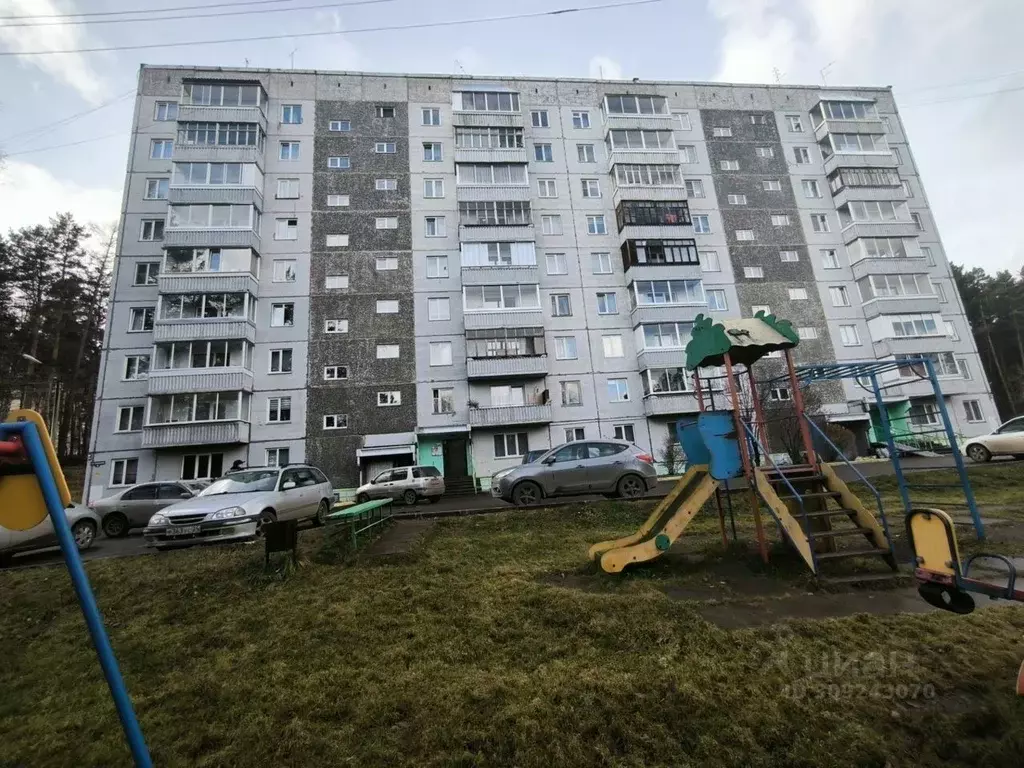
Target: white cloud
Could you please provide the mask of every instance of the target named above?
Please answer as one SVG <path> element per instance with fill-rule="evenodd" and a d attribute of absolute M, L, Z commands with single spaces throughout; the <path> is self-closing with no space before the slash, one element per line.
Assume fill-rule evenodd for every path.
<path fill-rule="evenodd" d="M 591 58 L 589 62 L 589 75 L 591 78 L 608 80 L 620 80 L 625 79 L 623 75 L 622 67 L 620 63 L 606 56 L 600 55 L 596 55 Z"/>
<path fill-rule="evenodd" d="M 0 231 L 5 233 L 9 229 L 46 223 L 51 215 L 69 210 L 81 224 L 94 223 L 102 225 L 118 221 L 121 204 L 121 191 L 109 188 L 91 188 L 60 180 L 47 170 L 32 164 L 11 159 L 0 166 Z"/>
<path fill-rule="evenodd" d="M 51 54 L 39 56 L 16 56 L 17 61 L 24 67 L 35 67 L 76 90 L 84 100 L 95 106 L 110 95 L 109 84 L 91 64 L 97 54 Z M 43 50 L 61 50 L 88 47 L 92 41 L 85 32 L 87 27 L 48 23 L 37 26 L 12 27 L 11 24 L 29 22 L 4 22 L 0 18 L 0 46 L 5 50 L 16 52 Z M 78 10 L 72 0 L 64 0 L 59 4 L 53 0 L 0 0 L 0 16 L 42 16 L 74 13 Z"/>

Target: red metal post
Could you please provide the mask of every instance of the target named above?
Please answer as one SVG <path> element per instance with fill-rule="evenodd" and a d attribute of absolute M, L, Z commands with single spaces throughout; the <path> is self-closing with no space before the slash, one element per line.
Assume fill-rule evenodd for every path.
<path fill-rule="evenodd" d="M 747 370 L 748 376 L 748 380 L 753 406 L 755 422 L 755 432 L 758 434 L 762 449 L 766 451 L 770 451 L 768 439 L 767 425 L 764 417 L 762 405 L 759 398 L 755 379 L 751 367 L 748 366 Z"/>
<path fill-rule="evenodd" d="M 705 411 L 703 394 L 701 388 L 699 369 L 695 369 L 693 375 L 694 384 L 699 408 L 701 412 Z"/>
<path fill-rule="evenodd" d="M 791 392 L 801 437 L 808 465 L 816 472 L 817 468 L 817 459 L 808 427 L 804 415 L 803 397 L 796 376 L 791 349 L 786 349 L 785 354 Z"/>
<path fill-rule="evenodd" d="M 764 562 L 768 563 L 768 555 L 755 487 L 755 480 L 754 473 L 747 448 L 746 434 L 743 425 L 737 388 L 733 376 L 733 368 L 730 355 L 726 352 L 724 357 L 727 385 L 733 408 L 734 421 L 746 480 L 748 485 L 751 507 L 754 518 L 759 551 Z"/>

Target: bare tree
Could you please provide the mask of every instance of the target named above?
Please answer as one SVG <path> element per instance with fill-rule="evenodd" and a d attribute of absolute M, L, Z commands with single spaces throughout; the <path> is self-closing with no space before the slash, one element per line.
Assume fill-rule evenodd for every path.
<path fill-rule="evenodd" d="M 665 466 L 667 475 L 675 475 L 685 461 L 685 456 L 673 430 L 671 428 L 664 440 L 659 455 L 659 459 Z"/>

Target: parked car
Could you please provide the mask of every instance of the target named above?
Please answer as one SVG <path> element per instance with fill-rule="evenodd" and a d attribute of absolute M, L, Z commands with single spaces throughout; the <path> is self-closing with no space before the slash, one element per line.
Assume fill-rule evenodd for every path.
<path fill-rule="evenodd" d="M 312 518 L 317 525 L 323 524 L 333 502 L 334 490 L 328 478 L 317 468 L 306 465 L 289 465 L 285 467 L 252 468 L 233 472 L 214 482 L 197 496 L 167 507 L 152 516 L 143 532 L 148 544 L 159 549 L 250 539 L 260 535 L 263 524 L 270 522 Z"/>
<path fill-rule="evenodd" d="M 1024 416 L 1019 416 L 1004 423 L 992 432 L 986 435 L 969 438 L 966 442 L 964 451 L 971 460 L 977 462 L 987 462 L 995 455 L 1013 455 L 1019 458 L 1024 458 Z"/>
<path fill-rule="evenodd" d="M 527 450 L 523 456 L 521 464 L 528 464 L 532 463 L 547 453 L 551 449 L 542 449 L 538 450 Z"/>
<path fill-rule="evenodd" d="M 193 497 L 202 491 L 205 486 L 202 481 L 163 481 L 138 484 L 89 504 L 100 516 L 104 533 L 109 537 L 114 538 L 126 536 L 131 529 L 145 527 L 154 513 L 168 506 Z"/>
<path fill-rule="evenodd" d="M 657 476 L 653 456 L 626 442 L 610 440 L 589 440 L 569 442 L 549 450 L 537 460 L 500 471 L 493 476 L 491 483 L 492 495 L 520 506 L 536 503 L 546 498 L 597 493 L 626 498 L 639 498 L 657 485 Z"/>
<path fill-rule="evenodd" d="M 27 530 L 12 530 L 0 526 L 0 565 L 6 565 L 14 554 L 58 546 L 57 537 L 50 517 L 48 514 L 42 522 Z M 90 548 L 94 542 L 100 527 L 100 518 L 98 514 L 84 505 L 74 503 L 64 511 L 77 547 L 81 551 Z"/>
<path fill-rule="evenodd" d="M 420 499 L 425 499 L 432 503 L 438 502 L 445 492 L 445 483 L 440 471 L 434 466 L 413 466 L 396 468 L 381 472 L 370 481 L 357 489 L 356 500 L 360 503 L 381 498 L 401 499 L 407 504 L 414 504 Z"/>

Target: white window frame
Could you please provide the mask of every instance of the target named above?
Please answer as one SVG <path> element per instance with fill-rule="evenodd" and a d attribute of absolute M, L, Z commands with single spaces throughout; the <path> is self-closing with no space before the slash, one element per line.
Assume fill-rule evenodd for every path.
<path fill-rule="evenodd" d="M 449 277 L 448 260 L 448 255 L 443 255 L 431 254 L 426 256 L 426 277 L 429 279 L 444 279 Z"/>
<path fill-rule="evenodd" d="M 383 141 L 374 143 L 374 154 L 397 154 L 397 142 L 392 142 Z"/>
<path fill-rule="evenodd" d="M 976 399 L 966 399 L 962 401 L 966 423 L 977 423 L 985 421 L 980 401 Z M 972 415 L 971 411 L 972 409 L 968 406 L 973 406 L 973 409 L 976 415 Z"/>
<path fill-rule="evenodd" d="M 436 107 L 423 107 L 421 110 L 421 125 L 426 126 L 441 126 L 440 112 L 440 108 Z"/>
<path fill-rule="evenodd" d="M 851 301 L 849 289 L 844 285 L 833 285 L 828 287 L 830 299 L 833 307 L 851 307 Z M 837 298 L 842 298 L 841 302 L 837 303 Z"/>
<path fill-rule="evenodd" d="M 323 429 L 327 430 L 348 429 L 348 414 L 325 414 L 323 417 Z"/>
<path fill-rule="evenodd" d="M 710 216 L 707 214 L 696 214 L 691 217 L 691 220 L 694 234 L 709 234 L 712 232 L 710 224 Z"/>
<path fill-rule="evenodd" d="M 573 110 L 571 116 L 573 129 L 585 129 L 590 128 L 591 125 L 589 111 Z"/>
<path fill-rule="evenodd" d="M 446 321 L 451 319 L 451 306 L 450 297 L 445 296 L 443 297 L 427 297 L 428 321 Z"/>
<path fill-rule="evenodd" d="M 109 487 L 127 487 L 138 483 L 138 471 L 139 459 L 135 457 L 112 459 L 109 481 Z M 135 462 L 135 478 L 131 482 L 127 482 L 127 470 L 130 462 Z"/>
<path fill-rule="evenodd" d="M 376 347 L 376 359 L 400 359 L 400 345 L 396 344 L 378 344 Z"/>
<path fill-rule="evenodd" d="M 327 165 L 328 169 L 337 170 L 346 170 L 351 168 L 351 160 L 349 155 L 340 155 L 338 156 L 329 156 L 327 160 Z"/>
<path fill-rule="evenodd" d="M 589 235 L 604 235 L 608 234 L 607 225 L 605 217 L 602 213 L 597 215 L 586 215 L 587 229 Z"/>
<path fill-rule="evenodd" d="M 606 383 L 606 389 L 608 396 L 609 402 L 616 403 L 628 402 L 631 400 L 628 379 L 624 378 L 609 378 Z"/>
<path fill-rule="evenodd" d="M 402 398 L 400 390 L 377 391 L 377 407 L 389 407 L 400 406 L 402 403 Z"/>
<path fill-rule="evenodd" d="M 431 237 L 442 238 L 447 236 L 446 229 L 446 216 L 426 216 L 424 219 L 424 237 Z"/>
<path fill-rule="evenodd" d="M 324 366 L 323 373 L 323 379 L 326 381 L 337 381 L 348 380 L 350 372 L 348 365 L 337 364 Z"/>
<path fill-rule="evenodd" d="M 350 279 L 348 275 L 336 274 L 326 274 L 324 280 L 324 290 L 347 290 L 350 285 Z"/>
<path fill-rule="evenodd" d="M 684 179 L 684 187 L 688 198 L 701 199 L 705 197 L 705 193 L 702 179 L 692 179 Z"/>
<path fill-rule="evenodd" d="M 552 236 L 558 236 L 563 234 L 562 222 L 561 215 L 557 214 L 543 214 L 540 216 L 541 224 L 541 230 L 542 234 Z"/>
<path fill-rule="evenodd" d="M 728 311 L 728 295 L 724 288 L 709 288 L 705 290 L 705 295 L 709 311 Z M 712 305 L 711 297 L 713 293 L 716 300 L 714 303 L 718 304 L 717 298 L 721 297 L 723 300 L 721 307 Z"/>
<path fill-rule="evenodd" d="M 568 274 L 568 262 L 565 253 L 559 252 L 550 252 L 545 254 L 545 258 L 546 274 L 551 275 L 564 275 Z"/>
<path fill-rule="evenodd" d="M 429 342 L 428 349 L 428 358 L 430 367 L 445 367 L 453 365 L 453 343 L 450 341 L 435 341 Z"/>
<path fill-rule="evenodd" d="M 423 195 L 425 199 L 440 199 L 445 197 L 444 182 L 444 178 L 424 178 Z"/>
<path fill-rule="evenodd" d="M 557 184 L 555 179 L 545 178 L 538 178 L 538 198 L 553 199 L 558 197 L 557 190 Z"/>
<path fill-rule="evenodd" d="M 350 204 L 350 195 L 346 194 L 328 194 L 326 200 L 326 205 L 329 207 L 348 207 Z"/>
<path fill-rule="evenodd" d="M 375 270 L 379 272 L 382 271 L 394 271 L 399 269 L 399 257 L 395 255 L 384 255 L 375 257 Z"/>
<path fill-rule="evenodd" d="M 625 355 L 625 349 L 622 336 L 621 334 L 602 335 L 602 353 L 605 359 L 623 358 Z"/>
<path fill-rule="evenodd" d="M 698 250 L 698 257 L 702 272 L 707 272 L 712 273 L 721 271 L 721 264 L 718 252 L 714 250 Z"/>
<path fill-rule="evenodd" d="M 267 397 L 267 406 L 266 415 L 268 423 L 291 423 L 292 398 L 288 396 Z M 286 419 L 281 416 L 287 406 L 288 415 Z"/>
<path fill-rule="evenodd" d="M 348 333 L 349 329 L 349 321 L 346 319 L 325 319 L 324 324 L 324 334 L 341 334 Z"/>
<path fill-rule="evenodd" d="M 853 347 L 862 346 L 862 342 L 857 324 L 840 324 L 839 328 L 841 345 L 844 347 Z"/>
<path fill-rule="evenodd" d="M 592 274 L 613 274 L 614 270 L 611 252 L 591 252 Z M 604 268 L 607 263 L 607 269 Z"/>
<path fill-rule="evenodd" d="M 375 178 L 375 191 L 397 191 L 397 179 L 386 177 L 384 178 Z"/>
<path fill-rule="evenodd" d="M 400 311 L 400 300 L 396 299 L 377 299 L 375 305 L 375 314 L 398 314 Z"/>
<path fill-rule="evenodd" d="M 743 276 L 747 279 L 764 279 L 764 271 L 762 266 L 745 266 L 743 269 Z"/>
<path fill-rule="evenodd" d="M 141 432 L 145 424 L 145 405 L 129 405 L 118 407 L 115 422 L 114 433 L 122 433 Z M 127 428 L 121 428 L 122 416 L 123 412 L 128 412 L 128 424 Z M 137 428 L 133 428 L 134 416 L 137 411 L 141 413 Z"/>
<path fill-rule="evenodd" d="M 789 301 L 804 301 L 808 300 L 808 293 L 806 288 L 802 287 L 797 287 L 793 288 L 789 288 L 788 291 Z"/>
<path fill-rule="evenodd" d="M 602 197 L 600 180 L 595 178 L 581 178 L 582 197 L 589 199 L 597 199 Z"/>
<path fill-rule="evenodd" d="M 294 364 L 294 352 L 293 348 L 278 348 L 269 350 L 268 361 L 268 374 L 279 375 L 292 373 Z M 286 356 L 287 352 L 288 368 L 286 371 L 283 366 Z M 277 367 L 275 371 L 275 357 L 277 361 Z"/>
<path fill-rule="evenodd" d="M 328 126 L 329 132 L 351 132 L 351 120 L 330 120 Z"/>

